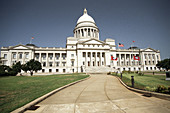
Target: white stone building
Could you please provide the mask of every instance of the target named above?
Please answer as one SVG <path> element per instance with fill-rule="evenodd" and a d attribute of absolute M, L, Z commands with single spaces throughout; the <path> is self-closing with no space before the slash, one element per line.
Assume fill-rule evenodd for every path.
<path fill-rule="evenodd" d="M 151 48 L 141 49 L 134 48 L 126 49 L 117 49 L 115 44 L 115 40 L 111 39 L 106 39 L 103 41 L 99 40 L 99 30 L 93 18 L 87 14 L 86 8 L 83 15 L 78 19 L 77 24 L 74 30 L 74 37 L 68 37 L 67 39 L 66 48 L 44 47 L 38 47 L 32 44 L 22 45 L 21 44 L 14 46 L 5 47 L 1 47 L 2 64 L 11 66 L 14 63 L 20 61 L 21 63 L 25 63 L 31 59 L 38 60 L 42 65 L 42 70 L 37 73 L 62 73 L 85 72 L 102 72 L 117 71 L 117 70 L 121 71 L 125 70 L 136 71 L 153 71 L 158 70 L 156 67 L 157 62 L 160 61 L 160 52 Z M 134 60 L 133 56 L 139 56 L 140 60 Z M 117 61 L 110 60 L 112 55 Z"/>

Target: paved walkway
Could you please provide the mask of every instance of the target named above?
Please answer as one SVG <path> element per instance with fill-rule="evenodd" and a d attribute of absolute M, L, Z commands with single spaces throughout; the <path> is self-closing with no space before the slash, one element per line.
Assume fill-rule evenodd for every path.
<path fill-rule="evenodd" d="M 67 88 L 51 96 L 37 105 L 35 106 L 40 106 L 39 108 L 34 111 L 28 110 L 30 111 L 26 111 L 26 113 L 170 113 L 170 101 L 168 101 L 152 97 L 145 97 L 137 93 L 130 91 L 120 84 L 120 83 L 117 79 L 117 78 L 103 74 L 93 74 L 90 79 L 84 81 Z"/>

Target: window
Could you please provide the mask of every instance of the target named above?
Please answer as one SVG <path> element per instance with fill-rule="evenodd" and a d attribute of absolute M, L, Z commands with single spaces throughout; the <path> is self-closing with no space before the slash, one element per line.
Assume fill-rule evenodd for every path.
<path fill-rule="evenodd" d="M 13 53 L 13 59 L 16 59 L 16 53 Z"/>
<path fill-rule="evenodd" d="M 146 67 L 146 70 L 148 70 L 148 67 Z"/>
<path fill-rule="evenodd" d="M 46 59 L 46 54 L 42 54 L 43 61 L 44 60 Z"/>
<path fill-rule="evenodd" d="M 83 60 L 83 65 L 85 65 L 85 62 Z"/>
<path fill-rule="evenodd" d="M 39 59 L 39 54 L 35 54 L 35 58 L 38 59 Z"/>
<path fill-rule="evenodd" d="M 7 61 L 3 61 L 3 65 L 7 65 Z"/>
<path fill-rule="evenodd" d="M 90 66 L 90 62 L 88 60 L 88 66 Z"/>
<path fill-rule="evenodd" d="M 105 53 L 102 53 L 102 57 L 104 57 Z"/>
<path fill-rule="evenodd" d="M 64 54 L 66 53 L 62 54 L 62 57 L 65 61 L 66 57 L 66 54 Z"/>
<path fill-rule="evenodd" d="M 47 66 L 46 65 L 46 62 L 43 62 L 43 67 Z"/>
<path fill-rule="evenodd" d="M 19 59 L 22 59 L 22 53 L 19 53 Z"/>
<path fill-rule="evenodd" d="M 152 70 L 152 67 L 150 67 L 150 70 Z"/>
<path fill-rule="evenodd" d="M 59 62 L 56 62 L 56 66 L 58 67 L 59 66 Z"/>
<path fill-rule="evenodd" d="M 49 66 L 52 67 L 52 62 L 49 62 Z"/>
<path fill-rule="evenodd" d="M 70 47 L 73 48 L 74 48 L 74 46 Z"/>
<path fill-rule="evenodd" d="M 127 65 L 129 65 L 129 62 L 127 60 Z"/>
<path fill-rule="evenodd" d="M 7 59 L 7 54 L 4 54 L 4 59 Z"/>
<path fill-rule="evenodd" d="M 63 70 L 64 74 L 66 71 L 64 68 Z"/>
<path fill-rule="evenodd" d="M 65 66 L 66 66 L 66 62 L 62 62 L 62 65 Z"/>
<path fill-rule="evenodd" d="M 50 74 L 52 71 L 52 69 L 49 69 Z"/>
<path fill-rule="evenodd" d="M 74 54 L 71 54 L 71 57 L 74 57 Z"/>
<path fill-rule="evenodd" d="M 131 71 L 131 68 L 127 69 L 130 71 Z"/>
<path fill-rule="evenodd" d="M 90 57 L 90 52 L 88 52 L 88 57 Z"/>
<path fill-rule="evenodd" d="M 95 66 L 95 62 L 93 60 L 93 66 Z"/>
<path fill-rule="evenodd" d="M 56 69 L 56 72 L 59 72 L 59 69 Z"/>
<path fill-rule="evenodd" d="M 71 61 L 72 66 L 74 66 L 74 61 Z"/>
<path fill-rule="evenodd" d="M 100 55 L 100 53 L 97 53 L 97 57 L 101 56 Z"/>
<path fill-rule="evenodd" d="M 83 57 L 87 56 L 86 55 L 85 51 L 84 53 L 83 51 Z"/>
<path fill-rule="evenodd" d="M 26 53 L 26 56 L 25 56 L 27 60 L 29 57 L 29 53 Z"/>
<path fill-rule="evenodd" d="M 147 55 L 145 53 L 144 57 L 145 55 L 145 59 L 147 59 Z"/>
<path fill-rule="evenodd" d="M 43 74 L 45 71 L 45 69 L 42 69 Z"/>
<path fill-rule="evenodd" d="M 50 60 L 52 60 L 53 56 L 54 55 L 50 54 L 49 55 Z"/>
<path fill-rule="evenodd" d="M 149 66 L 151 64 L 150 60 L 149 62 Z"/>
<path fill-rule="evenodd" d="M 60 56 L 60 54 L 58 52 L 56 55 L 56 59 L 58 60 Z"/>
<path fill-rule="evenodd" d="M 95 57 L 95 53 L 94 52 L 92 56 Z"/>
<path fill-rule="evenodd" d="M 122 60 L 121 65 L 124 65 L 124 62 Z"/>

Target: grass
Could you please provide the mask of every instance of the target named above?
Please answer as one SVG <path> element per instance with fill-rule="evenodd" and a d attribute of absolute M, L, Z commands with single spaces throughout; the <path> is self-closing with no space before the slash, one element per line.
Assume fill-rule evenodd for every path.
<path fill-rule="evenodd" d="M 70 83 L 84 78 L 88 77 L 88 75 L 82 74 L 66 74 L 62 75 L 57 75 L 39 76 L 16 76 L 0 77 L 0 113 L 7 113 L 16 109 L 26 104 L 43 95 L 55 89 Z"/>
<path fill-rule="evenodd" d="M 126 84 L 131 87 L 131 76 L 134 76 L 135 85 L 134 83 L 135 88 L 142 89 L 146 89 L 148 87 L 152 89 L 152 88 L 156 88 L 158 85 L 162 85 L 166 87 L 170 86 L 170 81 L 166 81 L 165 78 L 166 78 L 165 75 L 144 75 L 142 76 L 135 73 L 129 73 L 131 74 L 125 73 L 123 75 L 122 81 Z M 116 75 L 120 77 L 120 74 Z"/>

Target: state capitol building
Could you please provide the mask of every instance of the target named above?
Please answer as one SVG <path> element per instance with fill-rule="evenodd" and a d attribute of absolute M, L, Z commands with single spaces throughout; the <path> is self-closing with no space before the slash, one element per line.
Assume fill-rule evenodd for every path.
<path fill-rule="evenodd" d="M 42 70 L 36 73 L 72 73 L 76 72 L 97 73 L 115 71 L 125 71 L 123 70 L 130 71 L 154 71 L 159 69 L 156 66 L 157 62 L 160 61 L 160 51 L 150 48 L 140 49 L 136 47 L 132 47 L 128 49 L 116 49 L 115 39 L 106 39 L 103 41 L 99 40 L 99 30 L 93 18 L 89 16 L 85 8 L 83 15 L 79 18 L 75 27 L 73 31 L 74 33 L 74 37 L 68 37 L 66 41 L 66 48 L 46 47 L 38 47 L 33 44 L 21 45 L 21 44 L 14 46 L 5 47 L 1 47 L 1 51 L 2 63 L 9 66 L 19 61 L 23 64 L 32 59 L 38 60 L 42 65 Z"/>

